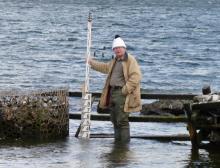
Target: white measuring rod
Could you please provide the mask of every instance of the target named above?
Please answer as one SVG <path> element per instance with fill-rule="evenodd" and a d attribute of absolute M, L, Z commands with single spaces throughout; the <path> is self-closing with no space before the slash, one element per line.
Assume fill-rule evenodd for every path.
<path fill-rule="evenodd" d="M 81 122 L 80 127 L 79 138 L 85 139 L 89 139 L 90 137 L 90 128 L 91 122 L 90 118 L 91 114 L 91 108 L 92 104 L 91 99 L 92 101 L 92 96 L 90 92 L 89 91 L 89 75 L 90 67 L 89 63 L 91 46 L 91 36 L 92 22 L 92 18 L 91 13 L 89 13 L 88 22 L 87 42 L 87 49 L 86 58 L 87 56 L 86 66 L 85 81 L 84 88 L 82 92 L 82 105 Z"/>

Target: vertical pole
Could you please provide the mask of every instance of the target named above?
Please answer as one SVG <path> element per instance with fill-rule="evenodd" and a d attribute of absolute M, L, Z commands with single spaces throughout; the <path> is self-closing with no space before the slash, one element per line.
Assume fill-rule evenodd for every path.
<path fill-rule="evenodd" d="M 187 116 L 187 121 L 188 119 L 187 125 L 187 129 L 188 129 L 191 142 L 193 150 L 194 149 L 198 149 L 199 145 L 198 141 L 198 137 L 195 126 L 194 125 L 191 118 L 192 112 L 192 108 L 191 104 L 184 104 L 184 108 L 186 112 Z"/>
<path fill-rule="evenodd" d="M 85 81 L 84 88 L 82 94 L 82 106 L 81 121 L 79 134 L 79 138 L 84 139 L 89 139 L 90 137 L 90 128 L 91 120 L 90 122 L 91 110 L 91 102 L 92 96 L 90 92 L 89 91 L 89 75 L 90 67 L 89 62 L 88 62 L 90 57 L 91 43 L 91 34 L 92 22 L 92 18 L 91 13 L 89 13 L 88 22 L 87 42 L 87 44 L 86 61 L 86 66 Z"/>

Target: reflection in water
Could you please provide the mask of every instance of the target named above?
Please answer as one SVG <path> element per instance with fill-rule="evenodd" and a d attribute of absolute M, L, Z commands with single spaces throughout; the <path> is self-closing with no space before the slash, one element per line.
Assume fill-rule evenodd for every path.
<path fill-rule="evenodd" d="M 219 167 L 220 163 L 220 153 L 218 148 L 217 150 L 213 150 L 209 151 L 209 155 L 208 156 L 210 160 L 210 167 Z"/>
<path fill-rule="evenodd" d="M 187 167 L 204 167 L 215 168 L 219 167 L 220 163 L 220 153 L 218 148 L 216 149 L 215 149 L 211 148 L 213 149 L 209 149 L 203 150 L 204 149 L 196 150 L 191 149 L 191 154 L 189 159 L 189 163 Z"/>
<path fill-rule="evenodd" d="M 93 152 L 94 151 L 90 151 L 92 146 L 91 142 L 89 140 L 79 139 L 80 140 L 76 142 L 78 142 L 80 146 L 79 151 L 80 149 L 80 153 L 78 153 L 78 162 L 74 163 L 81 168 L 85 168 L 90 166 L 94 164 L 95 156 Z"/>
<path fill-rule="evenodd" d="M 106 161 L 106 163 L 105 167 L 109 167 L 107 168 L 114 167 L 120 167 L 128 165 L 129 163 L 131 151 L 129 149 L 129 144 L 126 144 L 114 143 L 112 147 L 112 151 L 111 149 L 110 153 L 106 153 L 104 157 L 105 157 Z"/>

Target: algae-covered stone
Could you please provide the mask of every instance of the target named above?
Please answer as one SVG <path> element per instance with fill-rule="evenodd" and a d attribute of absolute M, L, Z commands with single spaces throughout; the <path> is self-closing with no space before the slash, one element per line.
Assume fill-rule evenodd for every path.
<path fill-rule="evenodd" d="M 149 104 L 144 104 L 142 107 L 141 114 L 146 115 L 173 115 L 177 116 L 178 115 L 182 115 L 184 114 L 183 105 L 186 103 L 192 102 L 189 100 L 158 100 L 160 101 L 156 101 Z"/>

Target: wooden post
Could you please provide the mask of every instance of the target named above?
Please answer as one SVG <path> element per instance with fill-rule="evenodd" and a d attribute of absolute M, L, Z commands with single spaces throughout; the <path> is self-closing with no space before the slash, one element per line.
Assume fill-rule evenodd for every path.
<path fill-rule="evenodd" d="M 191 119 L 192 109 L 190 104 L 184 104 L 184 108 L 186 112 L 188 120 L 187 124 L 187 128 L 189 132 L 190 138 L 192 145 L 193 149 L 198 149 L 199 146 L 198 141 L 197 134 L 195 126 L 194 126 L 192 121 Z"/>

